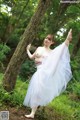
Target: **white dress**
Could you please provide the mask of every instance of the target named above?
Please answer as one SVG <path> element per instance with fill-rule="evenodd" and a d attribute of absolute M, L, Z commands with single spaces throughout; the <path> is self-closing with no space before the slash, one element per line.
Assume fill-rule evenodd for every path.
<path fill-rule="evenodd" d="M 55 97 L 60 95 L 60 93 L 61 93 L 66 89 L 67 83 L 71 80 L 72 76 L 72 74 L 70 64 L 70 56 L 69 52 L 68 47 L 65 43 L 66 42 L 64 42 L 54 49 L 48 54 L 47 59 L 44 59 L 47 57 L 44 57 L 43 62 L 42 60 L 42 64 L 37 66 L 37 70 L 33 75 L 30 81 L 26 96 L 25 97 L 23 104 L 24 106 L 28 106 L 32 108 L 38 106 L 44 106 L 46 105 L 54 99 Z"/>

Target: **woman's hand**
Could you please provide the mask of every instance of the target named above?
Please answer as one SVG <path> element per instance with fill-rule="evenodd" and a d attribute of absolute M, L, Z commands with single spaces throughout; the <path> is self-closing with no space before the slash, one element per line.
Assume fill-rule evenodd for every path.
<path fill-rule="evenodd" d="M 31 44 L 30 44 L 26 47 L 27 53 L 30 59 L 34 59 L 35 55 L 35 53 L 33 54 L 31 54 L 30 50 Z"/>
<path fill-rule="evenodd" d="M 26 50 L 30 50 L 31 44 L 29 44 L 26 48 Z"/>

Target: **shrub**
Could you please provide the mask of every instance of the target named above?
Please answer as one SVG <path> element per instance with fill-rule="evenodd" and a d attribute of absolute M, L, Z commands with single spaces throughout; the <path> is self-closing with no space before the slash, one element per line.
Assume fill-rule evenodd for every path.
<path fill-rule="evenodd" d="M 28 59 L 29 60 L 27 60 L 22 64 L 19 75 L 22 80 L 25 81 L 25 80 L 30 78 L 33 73 L 34 73 L 36 69 L 35 66 L 34 61 L 32 61 Z"/>

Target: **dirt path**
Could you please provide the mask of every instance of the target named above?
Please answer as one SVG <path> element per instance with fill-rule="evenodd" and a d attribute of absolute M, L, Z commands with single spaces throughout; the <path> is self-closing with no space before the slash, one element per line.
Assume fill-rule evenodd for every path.
<path fill-rule="evenodd" d="M 24 115 L 30 113 L 28 112 L 30 111 L 25 108 L 20 108 L 10 107 L 6 107 L 6 109 L 4 108 L 3 107 L 0 111 L 9 111 L 9 120 L 29 120 L 26 118 L 25 117 Z"/>
<path fill-rule="evenodd" d="M 64 115 L 60 115 L 62 114 L 57 113 L 55 109 L 53 111 L 53 109 L 46 106 L 47 107 L 40 107 L 37 111 L 34 119 L 32 120 L 77 120 L 75 119 L 68 119 L 70 118 L 66 119 L 68 118 Z M 8 106 L 6 105 L 5 107 L 1 107 L 0 110 L 1 111 L 9 111 L 9 120 L 31 120 L 29 119 L 24 116 L 25 114 L 29 114 L 30 113 L 30 109 L 25 107 L 20 107 L 22 108 L 18 107 L 14 107 Z"/>
<path fill-rule="evenodd" d="M 23 115 L 28 114 L 30 113 L 30 109 L 26 109 L 25 107 L 20 108 L 16 107 L 11 107 L 9 106 L 7 107 L 8 106 L 1 108 L 0 111 L 9 111 L 9 120 L 31 120 L 29 119 L 28 119 Z M 47 120 L 47 118 L 45 118 L 43 111 L 45 110 L 42 110 L 42 107 L 40 111 L 40 108 L 39 108 L 35 116 L 34 120 Z"/>

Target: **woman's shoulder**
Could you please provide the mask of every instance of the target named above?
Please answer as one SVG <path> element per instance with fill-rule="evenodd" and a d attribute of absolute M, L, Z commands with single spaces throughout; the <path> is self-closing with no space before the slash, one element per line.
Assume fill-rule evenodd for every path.
<path fill-rule="evenodd" d="M 38 48 L 43 48 L 43 46 L 39 46 Z"/>
<path fill-rule="evenodd" d="M 43 48 L 44 47 L 40 46 L 36 49 L 38 50 L 42 50 Z"/>

